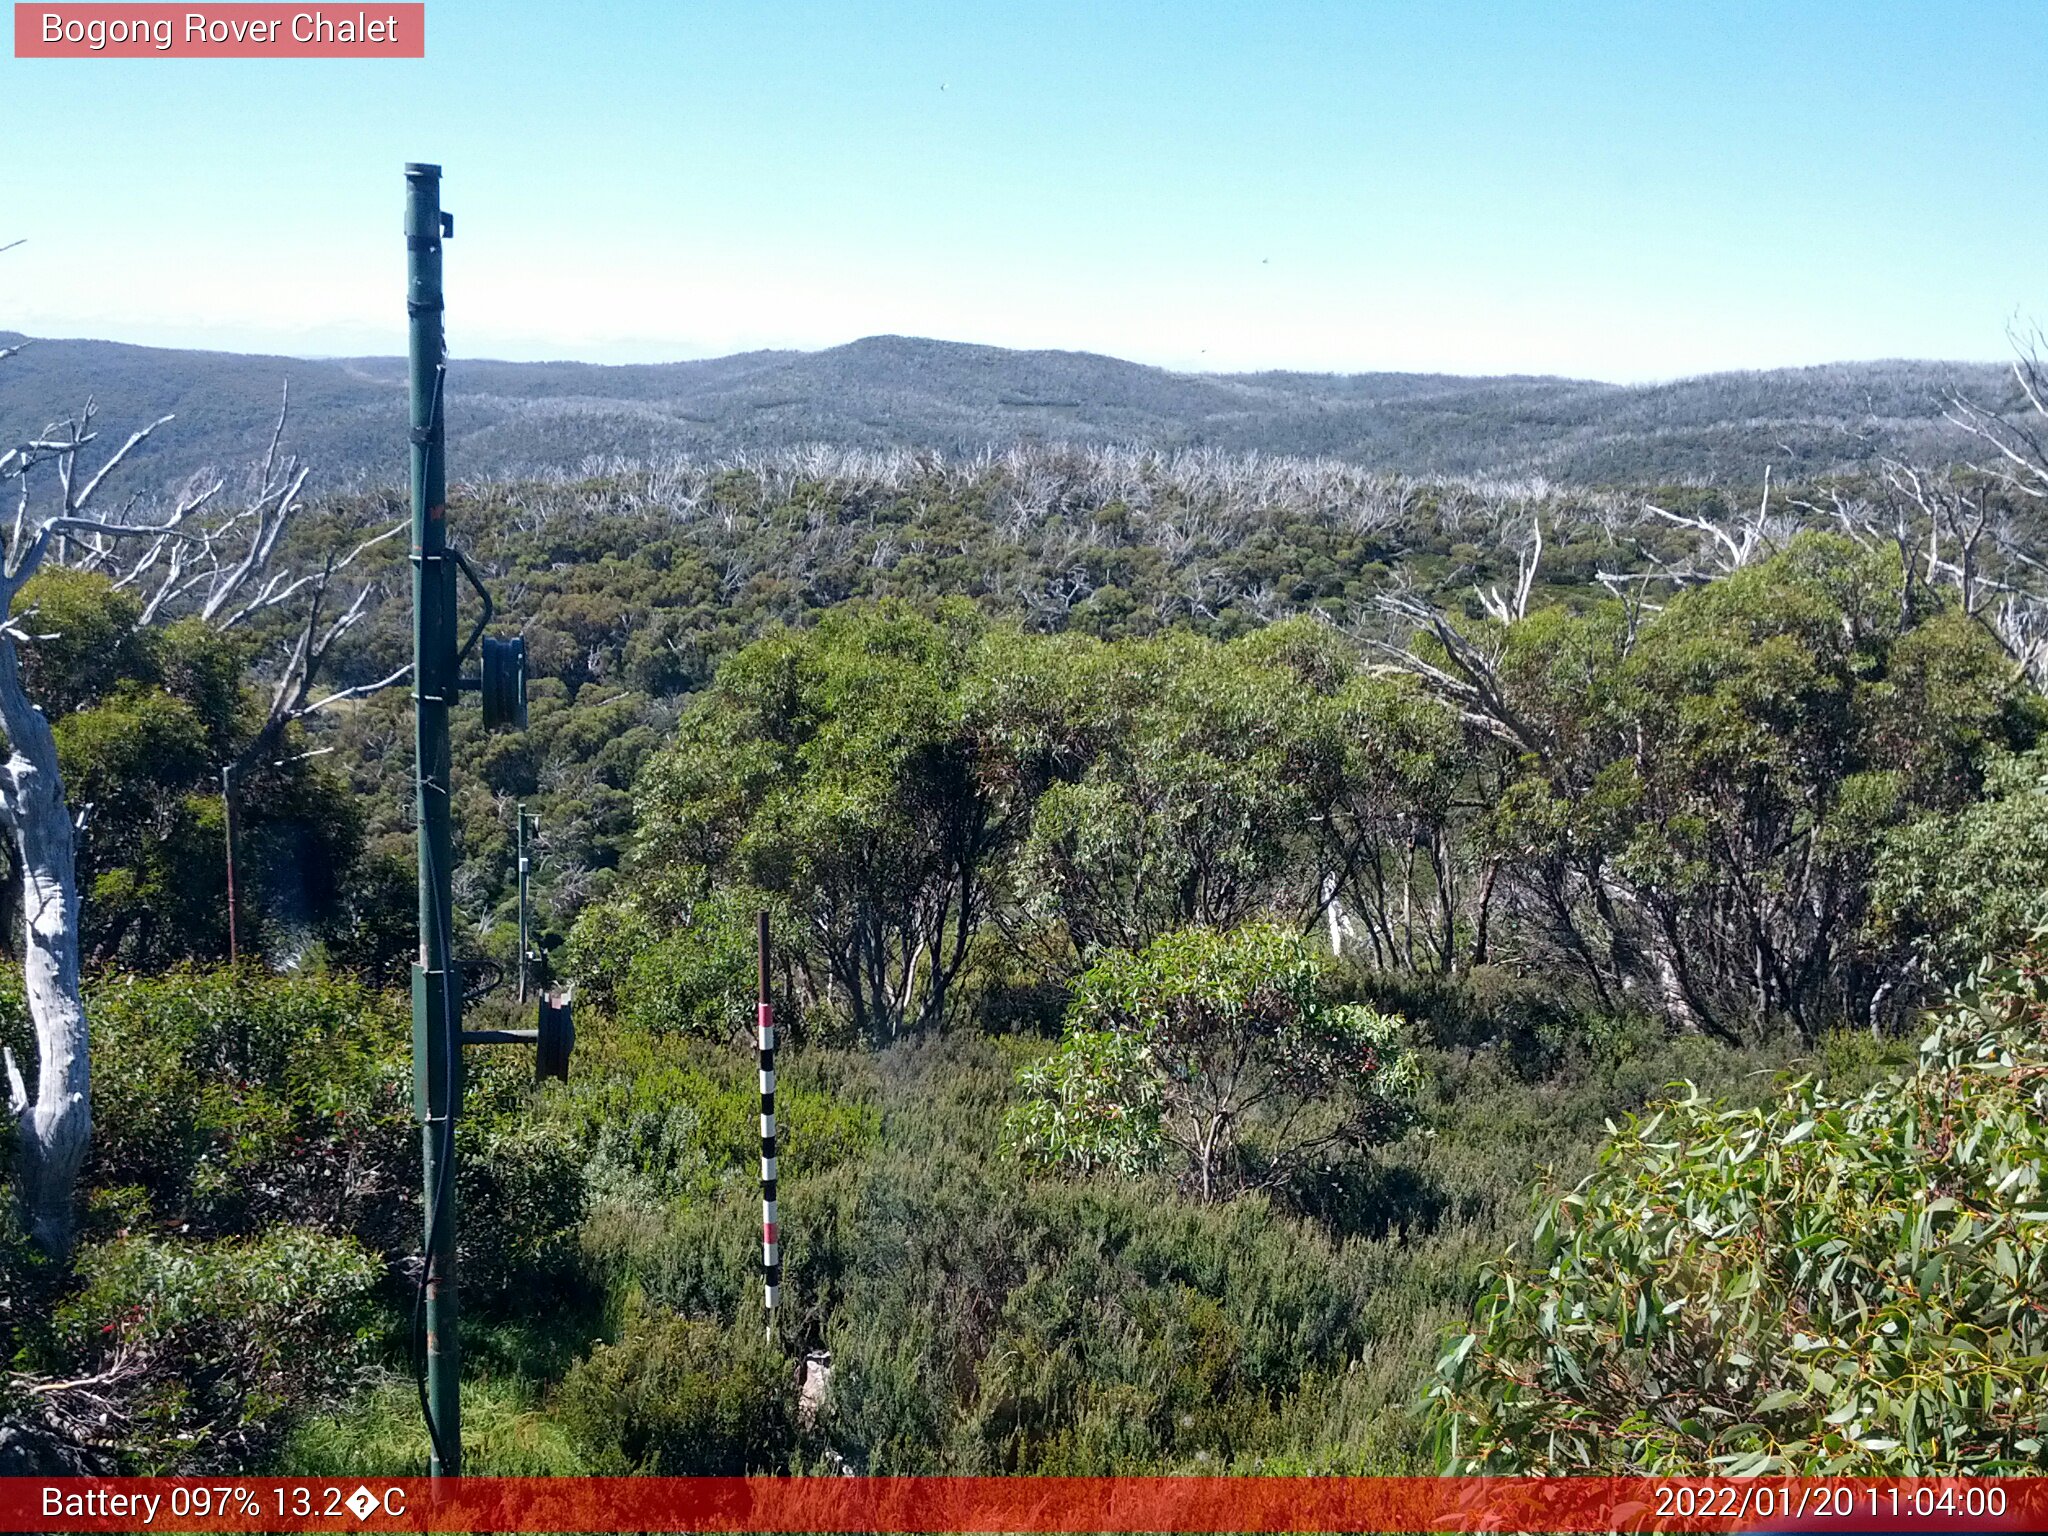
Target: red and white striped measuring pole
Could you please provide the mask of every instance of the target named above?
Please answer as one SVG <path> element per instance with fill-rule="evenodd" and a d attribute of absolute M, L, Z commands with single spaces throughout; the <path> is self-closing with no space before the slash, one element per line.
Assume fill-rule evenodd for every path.
<path fill-rule="evenodd" d="M 757 945 L 759 981 L 757 1012 L 757 1039 L 759 1060 L 762 1210 L 762 1263 L 766 1315 L 765 1338 L 773 1344 L 781 1277 L 780 1244 L 777 1214 L 777 1127 L 775 1107 L 775 1065 L 776 1033 L 770 994 L 769 912 L 762 909 L 757 916 Z"/>

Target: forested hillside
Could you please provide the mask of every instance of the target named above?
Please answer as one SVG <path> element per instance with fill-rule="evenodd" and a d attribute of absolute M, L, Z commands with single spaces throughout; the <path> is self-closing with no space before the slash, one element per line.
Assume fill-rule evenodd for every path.
<path fill-rule="evenodd" d="M 575 985 L 580 1042 L 569 1083 L 535 1086 L 519 1055 L 476 1058 L 461 1149 L 473 1471 L 1403 1471 L 1545 1467 L 2023 1468 L 2040 1459 L 2039 1398 L 1886 1397 L 1894 1358 L 1932 1381 L 1947 1319 L 1973 1331 L 1969 1368 L 2000 1389 L 2039 1349 L 2020 1295 L 2037 1259 L 2041 972 L 2032 944 L 2048 867 L 2034 478 L 1882 466 L 1731 492 L 1670 481 L 1595 489 L 1398 475 L 1327 459 L 1029 445 L 986 455 L 818 450 L 465 485 L 448 514 L 534 668 L 523 735 L 457 723 L 458 940 L 486 1022 L 511 1019 L 513 808 L 539 812 L 536 894 L 548 970 Z M 415 947 L 410 720 L 406 557 L 387 492 L 310 499 L 276 536 L 275 571 L 322 572 L 344 624 L 307 708 L 279 710 L 320 627 L 276 603 L 229 627 L 174 606 L 162 566 L 129 577 L 89 536 L 15 596 L 24 681 L 49 716 L 77 831 L 96 1118 L 68 1254 L 7 1228 L 0 1246 L 1 1451 L 55 1466 L 400 1471 L 424 1459 L 409 1352 L 420 1199 L 402 984 Z M 787 1315 L 761 1343 L 751 935 L 760 908 L 777 932 Z M 1649 1190 L 1664 1207 L 1714 1198 L 1756 1262 L 1685 1265 L 1586 1213 Z M 1655 1315 L 1584 1340 L 1646 1403 L 1639 1423 L 1552 1351 L 1543 1299 L 1590 1298 L 1601 1316 Z M 1830 1332 L 1828 1379 L 1792 1368 L 1814 1308 L 1903 1308 L 1903 1247 L 1954 1265 L 1938 1288 L 1916 1267 L 1910 1350 L 1872 1322 Z M 1845 1189 L 1872 1215 L 1855 1284 L 1800 1259 L 1816 1227 L 1848 1222 Z M 227 969 L 221 764 L 246 764 L 238 795 L 238 968 Z M 1965 1072 L 1991 1130 L 1962 1144 L 1939 1119 Z M 1955 1215 L 1919 1214 L 1897 1180 L 1932 1160 Z M 800 1412 L 796 1362 L 829 1350 L 830 1392 Z M 33 1054 L 26 1000 L 0 1007 L 0 1040 Z M 1749 1168 L 1812 1211 L 1764 1213 Z"/>
<path fill-rule="evenodd" d="M 1941 455 L 1948 392 L 1995 400 L 2011 388 L 2002 369 L 1971 363 L 1876 362 L 1710 376 L 1630 387 L 1570 379 L 1399 374 L 1184 374 L 1079 352 L 1027 352 L 885 335 L 814 353 L 767 352 L 652 366 L 456 361 L 449 374 L 451 461 L 470 476 L 585 474 L 592 463 L 781 450 L 811 444 L 969 454 L 1024 441 L 1321 456 L 1396 474 L 1541 477 L 1570 484 L 1618 486 L 1659 480 L 1754 484 L 1770 464 L 1782 479 L 1875 465 L 1881 456 L 1925 459 Z M 314 360 L 144 348 L 104 342 L 48 339 L 29 343 L 0 374 L 0 420 L 42 420 L 95 394 L 112 421 L 180 417 L 144 472 L 162 489 L 199 468 L 242 462 L 253 454 L 286 380 L 297 398 L 297 441 L 328 488 L 398 483 L 402 473 L 404 363 L 396 358 Z M 0 349 L 23 339 L 0 333 Z"/>

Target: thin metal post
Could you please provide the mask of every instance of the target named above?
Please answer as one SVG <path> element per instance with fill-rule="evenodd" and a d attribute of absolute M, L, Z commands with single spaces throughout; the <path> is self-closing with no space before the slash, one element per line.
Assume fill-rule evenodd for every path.
<path fill-rule="evenodd" d="M 415 1103 L 421 1125 L 426 1219 L 424 1268 L 416 1321 L 424 1363 L 423 1401 L 432 1447 L 430 1470 L 435 1477 L 459 1475 L 461 1469 L 460 1360 L 455 1262 L 456 1236 L 454 1130 L 461 1103 L 460 988 L 453 971 L 449 713 L 458 689 L 454 566 L 446 542 L 442 240 L 451 229 L 440 208 L 440 167 L 413 163 L 406 166 L 414 653 L 420 950 L 413 974 Z"/>
<path fill-rule="evenodd" d="M 781 1276 L 780 1242 L 777 1215 L 777 1128 L 775 1108 L 775 1062 L 776 1036 L 770 992 L 770 915 L 765 909 L 757 913 L 758 1000 L 757 1005 L 757 1034 L 761 1104 L 762 1261 L 766 1320 L 765 1337 L 771 1345 L 775 1339 L 775 1315 L 778 1304 Z"/>
<path fill-rule="evenodd" d="M 220 772 L 224 815 L 227 920 L 231 965 L 239 963 L 235 869 L 236 843 L 235 805 L 232 791 L 233 763 L 223 764 Z"/>

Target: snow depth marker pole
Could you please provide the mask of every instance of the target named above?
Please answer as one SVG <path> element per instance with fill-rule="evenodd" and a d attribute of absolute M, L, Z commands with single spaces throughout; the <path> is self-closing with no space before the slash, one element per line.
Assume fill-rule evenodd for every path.
<path fill-rule="evenodd" d="M 758 1000 L 757 1005 L 757 1036 L 760 1094 L 762 1224 L 762 1262 L 766 1319 L 764 1337 L 773 1344 L 781 1275 L 780 1246 L 777 1216 L 777 1128 L 775 1110 L 775 1060 L 776 1038 L 770 991 L 770 915 L 765 909 L 757 913 Z"/>
<path fill-rule="evenodd" d="M 517 1001 L 523 1005 L 527 999 L 530 967 L 528 813 L 523 802 L 516 806 L 518 933 L 518 964 Z"/>

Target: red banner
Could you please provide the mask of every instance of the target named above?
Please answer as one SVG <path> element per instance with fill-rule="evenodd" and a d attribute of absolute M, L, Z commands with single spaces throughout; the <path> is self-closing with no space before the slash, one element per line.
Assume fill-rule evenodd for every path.
<path fill-rule="evenodd" d="M 16 58 L 424 58 L 425 4 L 372 2 L 356 5 L 95 3 L 14 4 L 14 49 Z"/>
<path fill-rule="evenodd" d="M 455 1479 L 437 1485 L 423 1479 L 50 1479 L 0 1477 L 0 1531 L 721 1532 L 1626 1532 L 1859 1532 L 2048 1530 L 2048 1479 L 1839 1479 L 1138 1477 L 1134 1478 L 755 1478 Z"/>

